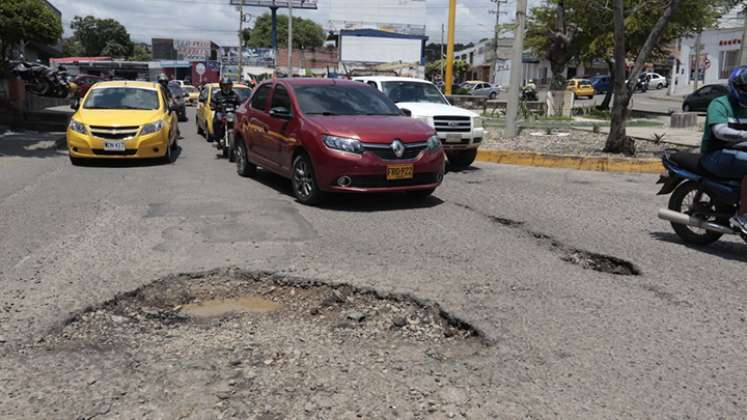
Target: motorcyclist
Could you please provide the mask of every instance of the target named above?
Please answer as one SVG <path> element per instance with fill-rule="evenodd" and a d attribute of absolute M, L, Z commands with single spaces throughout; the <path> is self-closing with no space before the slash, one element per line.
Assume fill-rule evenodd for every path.
<path fill-rule="evenodd" d="M 157 81 L 159 85 L 161 85 L 165 93 L 167 102 L 171 105 L 175 107 L 174 99 L 172 96 L 171 92 L 168 88 L 169 79 L 168 78 L 165 73 L 161 73 L 158 77 Z"/>
<path fill-rule="evenodd" d="M 165 73 L 161 73 L 158 77 L 157 81 L 160 86 L 162 86 L 165 97 L 166 102 L 171 109 L 176 109 L 178 104 L 177 104 L 176 100 L 173 96 L 170 89 L 168 88 L 169 80 Z M 181 139 L 183 138 L 180 133 L 180 129 L 177 123 L 176 129 L 177 127 L 177 138 Z"/>
<path fill-rule="evenodd" d="M 732 71 L 728 80 L 729 95 L 718 98 L 712 101 L 708 108 L 705 130 L 701 145 L 701 165 L 708 171 L 714 175 L 725 178 L 741 178 L 741 203 L 737 213 L 730 221 L 731 226 L 747 235 L 747 66 L 739 66 Z"/>
<path fill-rule="evenodd" d="M 533 79 L 529 79 L 525 85 L 521 88 L 522 95 L 525 100 L 537 100 L 537 87 Z"/>
<path fill-rule="evenodd" d="M 211 141 L 222 136 L 223 130 L 222 118 L 227 106 L 231 106 L 235 109 L 239 107 L 241 101 L 239 96 L 233 89 L 233 83 L 231 79 L 227 77 L 223 77 L 220 81 L 219 85 L 220 89 L 212 95 L 211 102 L 211 108 L 214 112 L 213 129 L 213 139 L 208 139 Z"/>

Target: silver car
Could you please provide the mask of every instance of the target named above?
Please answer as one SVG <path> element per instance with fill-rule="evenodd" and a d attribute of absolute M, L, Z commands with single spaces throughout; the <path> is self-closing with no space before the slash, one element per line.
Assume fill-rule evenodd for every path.
<path fill-rule="evenodd" d="M 475 96 L 486 96 L 490 99 L 495 99 L 503 90 L 502 86 L 498 85 L 492 85 L 488 83 L 479 83 L 475 84 L 471 84 L 467 89 L 469 90 L 469 94 Z"/>
<path fill-rule="evenodd" d="M 668 87 L 669 83 L 667 78 L 658 74 L 658 73 L 649 72 L 644 74 L 649 77 L 649 89 L 660 89 Z"/>

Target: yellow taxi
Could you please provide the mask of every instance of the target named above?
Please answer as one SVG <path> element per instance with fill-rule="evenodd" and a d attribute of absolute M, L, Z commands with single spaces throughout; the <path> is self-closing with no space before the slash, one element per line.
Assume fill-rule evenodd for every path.
<path fill-rule="evenodd" d="M 128 81 L 111 81 L 98 83 L 90 89 L 81 101 L 75 101 L 72 106 L 76 111 L 73 115 L 67 129 L 66 136 L 70 159 L 73 164 L 79 164 L 83 159 L 100 158 L 159 158 L 169 163 L 175 159 L 174 151 L 177 144 L 177 117 L 175 112 L 166 101 L 166 94 L 159 84 L 150 82 Z"/>
<path fill-rule="evenodd" d="M 206 139 L 213 135 L 213 120 L 214 112 L 211 108 L 211 100 L 214 93 L 218 92 L 220 88 L 218 83 L 210 83 L 204 85 L 199 95 L 196 113 L 196 119 L 197 131 L 199 135 L 204 135 Z M 242 103 L 250 97 L 252 90 L 248 85 L 234 83 L 233 89 L 239 97 Z"/>
<path fill-rule="evenodd" d="M 567 90 L 574 92 L 574 98 L 585 97 L 593 99 L 595 92 L 595 90 L 592 84 L 591 80 L 585 79 L 574 79 L 576 78 L 568 80 L 567 85 Z"/>
<path fill-rule="evenodd" d="M 187 95 L 185 99 L 185 103 L 190 106 L 194 106 L 197 102 L 199 97 L 200 91 L 195 87 L 191 85 L 185 85 L 181 87 Z"/>

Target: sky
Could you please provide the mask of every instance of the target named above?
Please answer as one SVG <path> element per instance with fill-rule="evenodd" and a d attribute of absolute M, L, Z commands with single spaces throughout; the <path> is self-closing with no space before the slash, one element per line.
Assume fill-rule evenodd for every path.
<path fill-rule="evenodd" d="M 126 27 L 133 40 L 147 42 L 154 37 L 160 37 L 182 39 L 209 39 L 220 45 L 237 45 L 238 13 L 234 7 L 228 5 L 229 0 L 49 0 L 61 11 L 66 37 L 71 35 L 70 23 L 74 16 L 94 15 L 99 18 L 114 18 Z M 489 13 L 495 10 L 495 3 L 490 0 L 457 0 L 456 41 L 465 43 L 491 37 L 496 15 Z M 439 42 L 441 35 L 441 25 L 447 23 L 448 9 L 448 0 L 426 0 L 427 18 L 426 25 L 429 42 Z M 311 19 L 325 27 L 329 27 L 328 0 L 318 0 L 319 10 L 311 11 L 295 11 L 294 14 Z M 501 6 L 501 23 L 512 22 L 515 11 L 515 0 L 509 0 Z M 265 13 L 268 9 L 244 7 L 246 11 L 255 16 Z M 541 2 L 541 0 L 529 0 L 530 7 Z M 287 9 L 281 9 L 278 13 L 287 13 Z"/>

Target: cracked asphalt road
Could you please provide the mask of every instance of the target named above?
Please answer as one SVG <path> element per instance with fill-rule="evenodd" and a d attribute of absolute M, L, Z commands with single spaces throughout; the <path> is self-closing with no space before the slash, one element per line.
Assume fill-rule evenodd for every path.
<path fill-rule="evenodd" d="M 29 406 L 55 417 L 74 418 L 85 412 L 53 412 L 57 400 L 94 401 L 83 385 L 58 386 L 41 397 L 22 380 L 24 373 L 56 383 L 86 381 L 86 368 L 106 395 L 106 383 L 117 383 L 112 394 L 137 385 L 120 366 L 86 366 L 86 361 L 107 359 L 105 350 L 82 352 L 73 361 L 61 362 L 59 353 L 36 350 L 30 345 L 61 327 L 70 315 L 169 275 L 232 267 L 406 294 L 434 302 L 484 333 L 494 345 L 439 362 L 449 395 L 433 394 L 434 404 L 455 410 L 430 409 L 403 398 L 394 412 L 360 406 L 355 395 L 394 398 L 429 376 L 427 369 L 409 379 L 410 370 L 391 370 L 392 384 L 356 377 L 360 392 L 342 392 L 330 402 L 312 404 L 312 411 L 279 411 L 279 417 L 345 418 L 349 413 L 369 418 L 549 418 L 747 418 L 746 245 L 730 237 L 705 250 L 684 246 L 655 212 L 666 200 L 656 196 L 655 176 L 583 172 L 478 164 L 468 171 L 450 173 L 433 198 L 422 202 L 398 195 L 336 197 L 323 208 L 304 207 L 292 200 L 289 182 L 264 172 L 256 180 L 237 177 L 233 166 L 215 157 L 215 150 L 195 134 L 193 115 L 182 126 L 181 154 L 174 165 L 119 165 L 71 166 L 65 154 L 31 140 L 26 147 L 0 139 L 0 342 L 0 418 L 38 418 Z M 614 257 L 634 264 L 640 275 L 617 275 L 592 270 L 563 256 L 568 249 Z M 140 400 L 112 399 L 103 418 L 129 418 L 128 408 Z M 418 364 L 427 356 L 417 352 L 396 358 L 399 364 Z M 151 419 L 178 400 L 151 401 Z M 333 375 L 337 387 L 344 387 L 351 375 Z M 180 381 L 170 377 L 171 392 L 178 394 Z M 42 373 L 35 366 L 60 367 Z M 92 402 L 88 414 L 99 409 Z"/>

